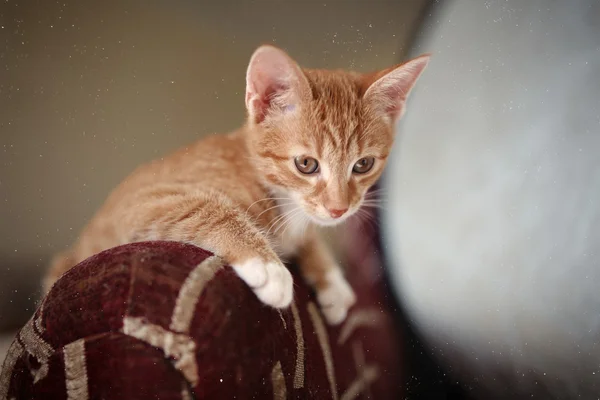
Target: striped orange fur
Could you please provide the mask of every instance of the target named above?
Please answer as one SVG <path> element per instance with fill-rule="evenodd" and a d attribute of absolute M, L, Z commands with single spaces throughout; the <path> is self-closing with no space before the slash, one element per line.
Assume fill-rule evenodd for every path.
<path fill-rule="evenodd" d="M 71 248 L 55 257 L 44 281 L 45 291 L 66 271 L 80 261 L 105 249 L 130 242 L 152 240 L 171 240 L 191 243 L 207 249 L 222 257 L 255 292 L 264 303 L 276 307 L 287 307 L 293 298 L 293 282 L 290 274 L 281 261 L 281 257 L 297 255 L 305 278 L 316 289 L 317 298 L 328 321 L 335 324 L 344 319 L 355 298 L 339 267 L 315 229 L 318 225 L 335 225 L 353 215 L 361 206 L 366 192 L 381 175 L 394 139 L 394 123 L 401 117 L 408 94 L 428 62 L 428 56 L 422 56 L 401 65 L 372 74 L 338 71 L 302 69 L 282 50 L 266 45 L 258 48 L 251 58 L 247 74 L 246 102 L 248 117 L 246 124 L 235 132 L 207 137 L 172 154 L 140 167 L 114 190 Z"/>

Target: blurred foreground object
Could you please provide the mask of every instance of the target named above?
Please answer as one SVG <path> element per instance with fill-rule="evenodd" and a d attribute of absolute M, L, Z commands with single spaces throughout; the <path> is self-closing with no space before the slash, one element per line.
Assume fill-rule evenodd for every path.
<path fill-rule="evenodd" d="M 600 391 L 600 166 L 600 2 L 592 0 L 562 2 L 509 0 L 478 2 L 458 0 L 445 3 L 431 20 L 414 53 L 432 51 L 432 62 L 413 94 L 383 186 L 387 189 L 389 204 L 383 215 L 385 251 L 396 291 L 430 348 L 464 384 L 489 398 L 530 398 L 532 394 L 546 398 L 596 398 Z"/>

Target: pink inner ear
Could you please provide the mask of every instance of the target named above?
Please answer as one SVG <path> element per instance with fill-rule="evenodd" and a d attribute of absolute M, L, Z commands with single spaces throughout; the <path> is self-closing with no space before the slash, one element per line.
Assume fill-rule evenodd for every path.
<path fill-rule="evenodd" d="M 254 93 L 250 91 L 247 93 L 247 97 L 249 97 L 250 103 L 248 106 L 252 108 L 254 116 L 255 122 L 259 123 L 263 122 L 270 109 L 276 106 L 273 101 L 282 93 L 290 89 L 285 85 L 280 83 L 270 82 L 265 85 Z"/>
<path fill-rule="evenodd" d="M 385 112 L 389 115 L 394 119 L 399 118 L 403 110 L 407 95 L 405 91 L 403 90 L 401 85 L 396 84 L 396 85 L 388 87 L 383 89 L 381 94 L 384 96 L 387 101 L 385 101 Z"/>
<path fill-rule="evenodd" d="M 407 98 L 414 85 L 426 66 L 430 56 L 421 56 L 395 68 L 382 76 L 369 86 L 365 94 L 365 98 L 369 99 L 373 102 L 394 121 L 398 119 L 402 116 Z"/>
<path fill-rule="evenodd" d="M 302 99 L 307 98 L 309 91 L 308 82 L 300 69 L 286 53 L 279 49 L 269 46 L 262 46 L 252 56 L 247 73 L 247 81 L 246 102 L 250 119 L 256 123 L 262 123 L 269 114 L 279 114 L 293 111 Z"/>
<path fill-rule="evenodd" d="M 375 83 L 369 92 L 368 98 L 371 99 L 380 111 L 385 113 L 390 118 L 394 121 L 401 117 L 403 112 L 407 96 L 407 82 L 401 79 L 393 79 L 396 77 L 385 77 Z"/>

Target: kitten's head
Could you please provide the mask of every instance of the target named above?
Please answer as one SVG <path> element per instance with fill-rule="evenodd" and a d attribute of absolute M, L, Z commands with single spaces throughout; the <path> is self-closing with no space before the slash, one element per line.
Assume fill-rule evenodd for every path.
<path fill-rule="evenodd" d="M 371 74 L 360 74 L 351 72 L 302 69 L 282 50 L 266 45 L 257 49 L 251 58 L 247 73 L 246 104 L 248 115 L 248 145 L 252 156 L 250 160 L 261 172 L 266 184 L 276 193 L 289 198 L 319 225 L 335 225 L 359 210 L 367 191 L 381 175 L 394 139 L 394 125 L 403 113 L 407 96 L 429 60 L 429 55 L 421 56 L 401 65 Z"/>

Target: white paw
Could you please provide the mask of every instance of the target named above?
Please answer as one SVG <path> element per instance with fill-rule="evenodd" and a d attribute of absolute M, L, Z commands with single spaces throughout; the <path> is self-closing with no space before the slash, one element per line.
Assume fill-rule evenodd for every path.
<path fill-rule="evenodd" d="M 330 273 L 327 279 L 327 284 L 324 288 L 317 290 L 317 300 L 326 319 L 329 324 L 336 325 L 342 322 L 346 318 L 348 311 L 356 302 L 356 297 L 353 290 L 344 277 L 338 268 Z"/>
<path fill-rule="evenodd" d="M 258 258 L 254 258 L 232 266 L 240 278 L 247 283 L 262 302 L 270 306 L 277 308 L 284 308 L 290 305 L 293 298 L 293 279 L 291 274 L 285 266 L 280 262 L 266 261 Z"/>

